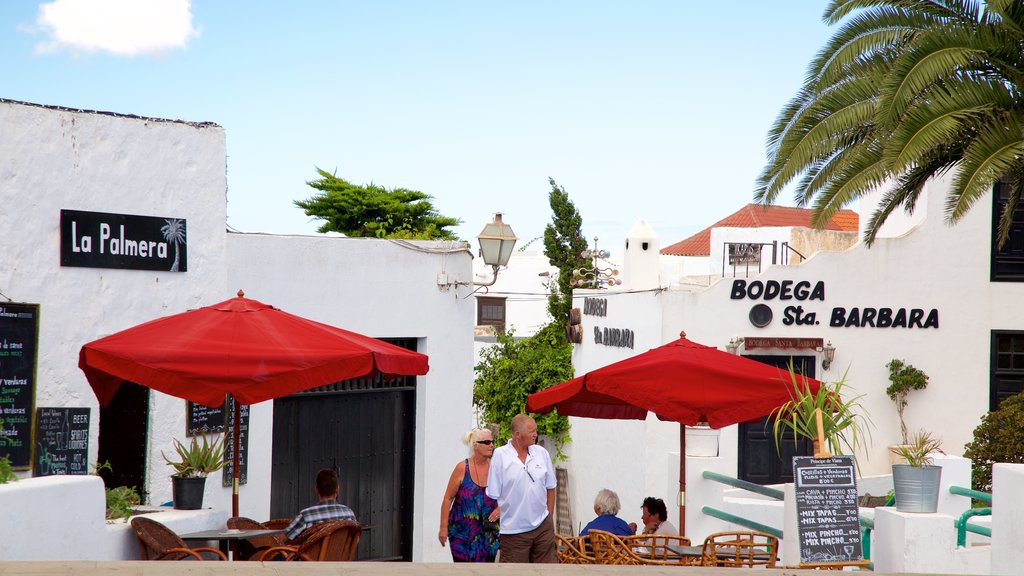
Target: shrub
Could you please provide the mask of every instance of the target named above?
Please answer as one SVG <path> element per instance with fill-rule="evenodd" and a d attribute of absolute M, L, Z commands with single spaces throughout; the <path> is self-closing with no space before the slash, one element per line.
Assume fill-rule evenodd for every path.
<path fill-rule="evenodd" d="M 0 484 L 4 484 L 8 482 L 15 481 L 18 479 L 14 472 L 8 456 L 0 457 Z"/>
<path fill-rule="evenodd" d="M 965 446 L 964 456 L 972 460 L 972 485 L 975 490 L 991 492 L 992 486 L 992 464 L 997 462 L 1024 463 L 1024 394 L 1019 394 L 1002 401 L 998 409 L 983 416 L 980 424 L 974 431 L 974 439 Z"/>

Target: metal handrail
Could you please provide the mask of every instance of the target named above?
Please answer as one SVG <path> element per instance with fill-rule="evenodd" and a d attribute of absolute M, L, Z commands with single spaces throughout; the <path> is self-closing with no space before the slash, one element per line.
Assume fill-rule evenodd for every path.
<path fill-rule="evenodd" d="M 721 474 L 711 471 L 705 470 L 702 474 L 703 478 L 725 484 L 729 486 L 757 493 L 780 501 L 784 500 L 784 491 L 760 485 Z"/>
<path fill-rule="evenodd" d="M 991 504 L 992 502 L 992 497 L 991 493 L 984 492 L 953 485 L 949 487 L 949 492 L 955 495 L 959 495 L 982 501 Z"/>
<path fill-rule="evenodd" d="M 979 508 L 975 509 L 970 509 L 966 511 L 954 522 L 957 532 L 957 547 L 966 547 L 966 532 L 970 532 L 989 537 L 991 537 L 991 528 L 982 526 L 968 524 L 968 519 L 975 516 L 989 516 L 993 513 L 991 508 Z"/>
<path fill-rule="evenodd" d="M 704 514 L 735 524 L 754 530 L 767 533 L 772 535 L 779 539 L 783 539 L 783 531 L 773 527 L 719 510 L 705 505 L 701 510 Z"/>

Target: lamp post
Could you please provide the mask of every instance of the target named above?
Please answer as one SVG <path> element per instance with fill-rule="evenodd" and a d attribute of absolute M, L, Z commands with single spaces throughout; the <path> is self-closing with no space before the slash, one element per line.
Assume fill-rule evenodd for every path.
<path fill-rule="evenodd" d="M 511 255 L 517 239 L 511 227 L 503 222 L 501 213 L 496 213 L 493 221 L 485 226 L 477 238 L 480 246 L 479 253 L 485 264 L 491 267 L 493 272 L 491 280 L 487 282 L 474 282 L 452 281 L 442 272 L 438 277 L 438 288 L 446 292 L 451 286 L 468 286 L 487 287 L 495 284 L 499 270 L 507 265 Z"/>

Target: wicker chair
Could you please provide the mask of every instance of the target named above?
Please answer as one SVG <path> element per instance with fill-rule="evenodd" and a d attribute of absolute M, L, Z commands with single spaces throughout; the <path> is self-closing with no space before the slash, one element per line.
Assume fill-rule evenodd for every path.
<path fill-rule="evenodd" d="M 183 540 L 173 531 L 159 522 L 141 516 L 131 519 L 131 525 L 135 532 L 140 546 L 140 559 L 145 560 L 204 560 L 203 554 L 212 554 L 215 560 L 227 560 L 226 556 L 218 549 L 206 547 L 189 548 Z"/>
<path fill-rule="evenodd" d="M 287 542 L 284 533 L 256 537 L 238 541 L 234 543 L 234 560 L 252 560 L 263 551 L 276 546 L 281 546 Z M 246 517 L 232 517 L 227 520 L 227 529 L 252 530 L 283 529 L 290 523 L 291 519 L 275 519 L 265 523 L 261 523 Z"/>
<path fill-rule="evenodd" d="M 702 565 L 701 555 L 685 555 L 680 549 L 691 545 L 689 538 L 683 536 L 656 534 L 646 534 L 626 537 L 623 540 L 645 564 L 670 565 Z"/>
<path fill-rule="evenodd" d="M 567 537 L 556 534 L 556 539 L 558 550 L 558 559 L 560 564 L 593 564 L 595 560 L 594 556 L 589 553 L 587 537 Z"/>
<path fill-rule="evenodd" d="M 630 545 L 625 542 L 622 537 L 602 530 L 590 530 L 587 535 L 591 546 L 596 564 L 619 565 L 641 565 L 646 563 L 643 558 L 634 553 Z"/>
<path fill-rule="evenodd" d="M 268 560 L 303 561 L 349 561 L 354 560 L 358 543 L 361 536 L 362 527 L 358 522 L 350 520 L 340 520 L 320 523 L 308 528 L 300 537 L 295 545 L 274 546 L 258 554 L 255 558 L 262 561 Z"/>
<path fill-rule="evenodd" d="M 778 546 L 778 539 L 773 535 L 761 532 L 751 531 L 737 531 L 713 533 L 704 540 L 702 555 L 702 565 L 707 566 L 730 567 L 747 567 L 762 566 L 768 568 L 775 568 Z"/>

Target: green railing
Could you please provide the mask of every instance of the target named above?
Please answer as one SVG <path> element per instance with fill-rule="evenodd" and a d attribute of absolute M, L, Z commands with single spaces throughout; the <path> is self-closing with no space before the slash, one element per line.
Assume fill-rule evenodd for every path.
<path fill-rule="evenodd" d="M 714 472 L 705 470 L 702 474 L 703 478 L 711 480 L 731 486 L 760 494 L 780 501 L 784 500 L 784 491 L 737 479 Z"/>
<path fill-rule="evenodd" d="M 707 506 L 705 506 L 701 509 L 704 514 L 754 530 L 770 534 L 780 539 L 783 539 L 783 531 L 773 527 L 769 526 Z"/>
<path fill-rule="evenodd" d="M 966 533 L 970 532 L 991 538 L 991 528 L 977 525 L 969 524 L 968 521 L 971 517 L 980 516 L 990 516 L 992 512 L 990 507 L 984 508 L 971 508 L 964 512 L 954 523 L 957 533 L 957 547 L 966 547 Z M 964 496 L 972 499 L 981 501 L 991 505 L 993 496 L 989 493 L 966 488 L 958 486 L 950 486 L 949 491 L 951 494 Z"/>

